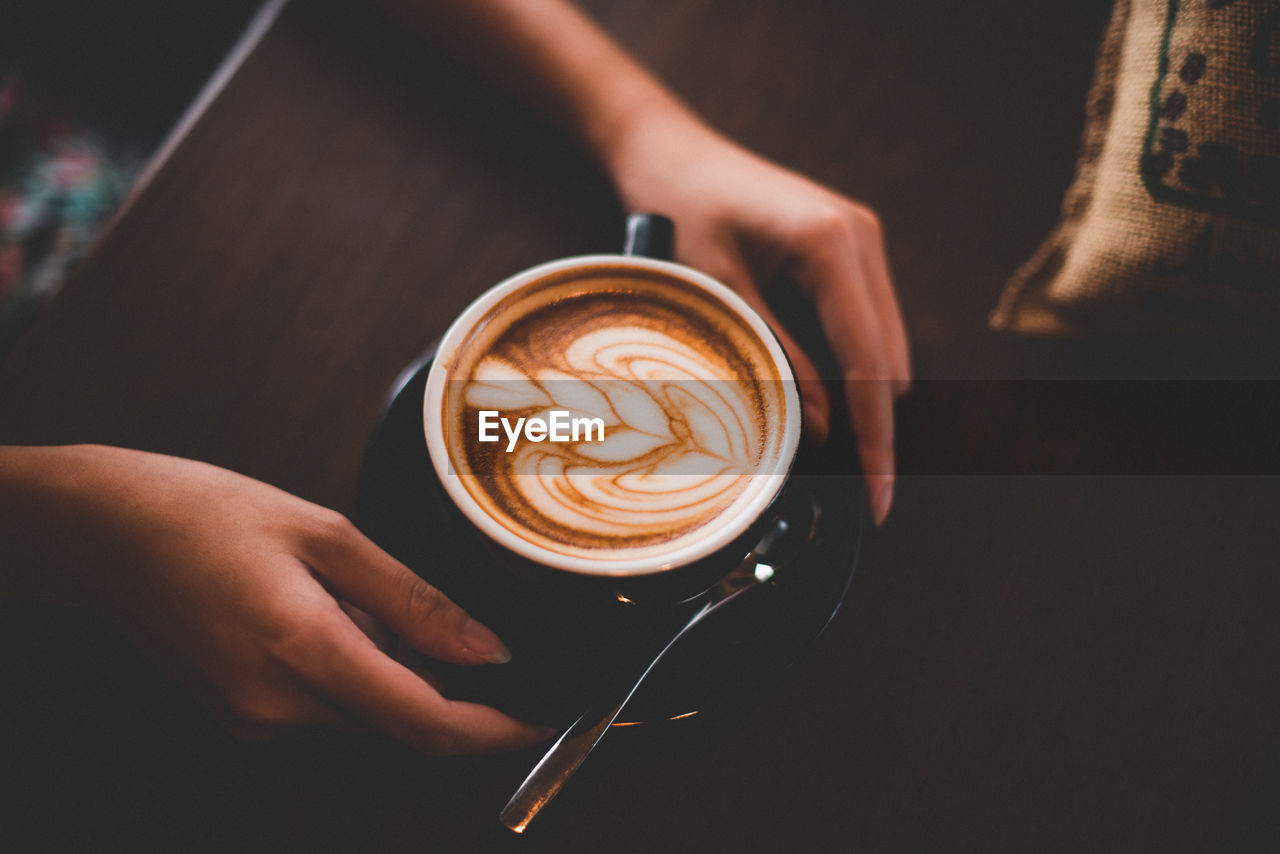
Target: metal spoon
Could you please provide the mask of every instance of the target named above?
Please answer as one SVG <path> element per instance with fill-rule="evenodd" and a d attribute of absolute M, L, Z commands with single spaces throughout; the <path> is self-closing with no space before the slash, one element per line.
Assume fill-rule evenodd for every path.
<path fill-rule="evenodd" d="M 687 602 L 694 609 L 692 614 L 648 663 L 625 694 L 616 702 L 593 705 L 555 742 L 526 778 L 500 813 L 500 821 L 515 833 L 522 833 L 537 814 L 554 799 L 613 724 L 647 677 L 668 652 L 709 615 L 758 585 L 771 579 L 780 563 L 792 556 L 780 554 L 779 545 L 803 536 L 802 543 L 810 538 L 817 520 L 817 507 L 806 495 L 802 508 L 788 519 L 780 516 L 759 543 L 737 567 L 712 587 Z"/>

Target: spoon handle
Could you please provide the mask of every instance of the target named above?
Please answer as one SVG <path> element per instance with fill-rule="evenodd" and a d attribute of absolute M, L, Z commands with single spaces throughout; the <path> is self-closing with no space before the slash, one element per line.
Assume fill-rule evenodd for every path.
<path fill-rule="evenodd" d="M 620 700 L 606 709 L 595 705 L 582 715 L 551 747 L 522 783 L 499 815 L 500 821 L 514 832 L 521 833 L 541 810 L 553 800 L 589 754 L 601 740 L 648 675 L 667 653 L 694 627 L 708 615 L 754 586 L 769 574 L 757 571 L 765 568 L 752 553 L 741 565 L 704 594 L 702 604 L 652 659 Z"/>

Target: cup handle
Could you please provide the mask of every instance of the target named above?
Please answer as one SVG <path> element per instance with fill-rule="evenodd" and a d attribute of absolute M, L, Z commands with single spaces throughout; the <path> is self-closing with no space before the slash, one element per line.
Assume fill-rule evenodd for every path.
<path fill-rule="evenodd" d="M 662 260 L 672 260 L 674 244 L 674 224 L 668 217 L 654 213 L 632 213 L 627 218 L 623 254 L 630 256 L 642 256 Z"/>

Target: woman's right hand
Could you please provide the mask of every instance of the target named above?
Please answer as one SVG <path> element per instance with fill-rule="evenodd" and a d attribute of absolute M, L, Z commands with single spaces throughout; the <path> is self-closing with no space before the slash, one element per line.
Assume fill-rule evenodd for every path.
<path fill-rule="evenodd" d="M 436 660 L 468 665 L 505 662 L 511 655 L 493 633 L 362 535 L 344 517 L 250 478 L 190 460 L 107 447 L 78 446 L 51 448 L 0 448 L 0 559 L 0 564 L 42 566 L 73 592 L 85 591 L 119 617 L 123 626 L 210 705 L 235 733 L 251 739 L 294 726 L 359 726 L 387 733 L 431 754 L 497 751 L 531 746 L 552 733 L 482 705 L 447 700 L 421 676 L 388 656 L 350 616 L 346 603 L 376 618 L 411 648 Z"/>

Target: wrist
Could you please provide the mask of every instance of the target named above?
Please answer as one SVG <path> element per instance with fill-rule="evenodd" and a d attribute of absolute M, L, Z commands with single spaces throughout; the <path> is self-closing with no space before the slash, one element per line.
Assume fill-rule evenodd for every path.
<path fill-rule="evenodd" d="M 86 570 L 101 560 L 103 550 L 94 546 L 110 526 L 102 522 L 113 493 L 107 475 L 112 455 L 135 453 L 101 446 L 73 446 L 0 447 L 0 541 L 0 583 L 5 591 L 48 595 L 80 601 L 93 592 L 93 573 Z"/>
<path fill-rule="evenodd" d="M 642 189 L 669 174 L 678 161 L 691 156 L 700 148 L 719 139 L 718 135 L 688 108 L 663 89 L 639 99 L 624 110 L 619 111 L 613 121 L 598 131 L 591 143 L 595 154 L 610 176 L 622 200 L 630 206 L 642 203 Z"/>

